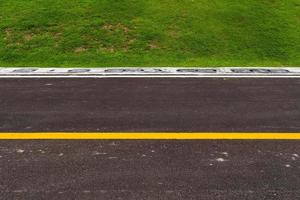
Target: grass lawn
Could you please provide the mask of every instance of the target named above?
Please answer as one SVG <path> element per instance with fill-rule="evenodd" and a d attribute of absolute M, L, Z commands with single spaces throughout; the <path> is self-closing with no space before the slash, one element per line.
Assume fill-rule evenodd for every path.
<path fill-rule="evenodd" d="M 0 66 L 79 66 L 83 67 L 110 66 L 300 66 L 300 0 L 294 0 L 0 0 Z"/>

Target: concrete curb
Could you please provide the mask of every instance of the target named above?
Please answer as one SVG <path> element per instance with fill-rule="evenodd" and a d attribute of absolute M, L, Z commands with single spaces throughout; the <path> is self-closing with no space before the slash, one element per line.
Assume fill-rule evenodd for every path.
<path fill-rule="evenodd" d="M 213 68 L 145 68 L 147 67 L 141 68 L 16 68 L 0 67 L 0 78 L 16 78 L 20 77 L 22 78 L 26 77 L 33 78 L 41 78 L 56 77 L 60 78 L 67 77 L 81 77 L 79 78 L 90 77 L 98 78 L 105 77 L 116 77 L 114 78 L 123 77 L 239 77 L 286 77 L 300 77 L 300 67 L 279 68 L 273 67 L 235 67 Z"/>

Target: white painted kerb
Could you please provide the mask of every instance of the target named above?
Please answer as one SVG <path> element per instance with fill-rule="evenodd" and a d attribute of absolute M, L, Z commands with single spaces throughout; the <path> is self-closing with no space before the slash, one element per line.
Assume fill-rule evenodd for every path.
<path fill-rule="evenodd" d="M 296 78 L 300 77 L 300 67 L 279 68 L 273 67 L 242 67 L 208 68 L 136 68 L 64 68 L 10 68 L 0 67 L 0 78 L 75 78 L 73 77 L 82 78 L 108 78 L 131 77 L 136 77 L 134 78 L 143 77 L 205 77 L 215 77 L 238 78 L 259 77 L 268 78 L 266 77 L 281 78 Z"/>

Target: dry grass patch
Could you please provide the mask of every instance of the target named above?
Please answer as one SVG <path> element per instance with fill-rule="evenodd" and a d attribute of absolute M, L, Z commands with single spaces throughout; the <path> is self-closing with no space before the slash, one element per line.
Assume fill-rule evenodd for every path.
<path fill-rule="evenodd" d="M 125 33 L 127 33 L 131 30 L 128 27 L 120 23 L 116 23 L 118 24 L 107 24 L 102 26 L 102 29 L 110 32 L 113 32 L 121 30 L 122 31 Z"/>
<path fill-rule="evenodd" d="M 160 44 L 156 41 L 152 41 L 147 45 L 148 49 L 153 50 L 160 49 Z"/>
<path fill-rule="evenodd" d="M 23 37 L 25 41 L 31 41 L 33 39 L 33 35 L 31 34 L 25 34 Z"/>
<path fill-rule="evenodd" d="M 75 53 L 79 53 L 86 52 L 88 49 L 85 47 L 77 47 L 74 51 Z"/>

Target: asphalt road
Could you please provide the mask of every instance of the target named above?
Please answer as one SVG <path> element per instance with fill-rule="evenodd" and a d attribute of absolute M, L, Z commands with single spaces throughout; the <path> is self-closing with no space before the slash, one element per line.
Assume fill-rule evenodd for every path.
<path fill-rule="evenodd" d="M 300 146 L 298 141 L 163 141 L 0 141 L 0 199 L 7 200 L 15 199 L 30 200 L 40 199 L 53 200 L 75 200 L 105 200 L 112 199 L 139 200 L 143 199 L 152 200 L 160 199 L 165 200 L 184 200 L 188 199 L 213 200 L 251 200 L 295 200 L 300 198 Z"/>
<path fill-rule="evenodd" d="M 300 148 L 299 141 L 222 141 L 204 140 L 192 141 L 145 141 L 141 140 L 115 141 L 88 140 L 74 141 L 4 141 L 0 142 L 0 199 L 8 200 L 13 199 L 30 200 L 34 199 L 57 200 L 75 199 L 82 200 L 105 200 L 109 199 L 140 200 L 170 199 L 175 200 L 197 199 L 206 200 L 264 199 L 269 200 L 294 200 L 300 198 Z M 225 132 L 300 132 L 300 79 L 173 79 L 140 79 L 0 79 L 0 132 L 71 131 L 141 131 Z"/>
<path fill-rule="evenodd" d="M 139 78 L 127 79 L 122 79 L 0 79 L 0 131 L 4 132 L 17 131 L 28 131 L 32 132 L 41 131 L 90 131 L 95 132 L 108 131 L 123 132 L 140 131 L 149 132 L 153 131 L 166 132 L 176 132 L 180 131 L 191 132 L 300 132 L 300 79 L 236 79 L 166 78 L 143 79 Z"/>

